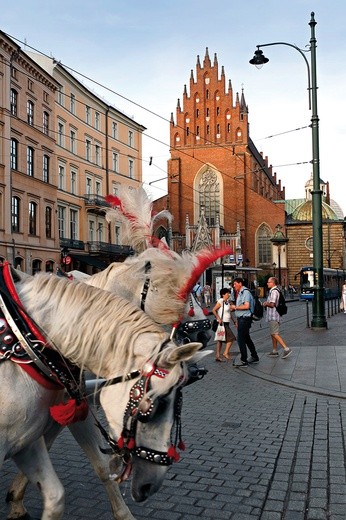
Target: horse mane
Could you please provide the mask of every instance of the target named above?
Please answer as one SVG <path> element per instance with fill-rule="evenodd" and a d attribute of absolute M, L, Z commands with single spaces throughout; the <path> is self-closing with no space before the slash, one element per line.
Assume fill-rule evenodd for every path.
<path fill-rule="evenodd" d="M 18 294 L 24 306 L 31 317 L 42 329 L 50 342 L 57 347 L 61 354 L 83 369 L 87 368 L 100 377 L 114 375 L 126 375 L 129 371 L 142 368 L 134 365 L 136 362 L 134 348 L 140 337 L 143 347 L 143 355 L 145 356 L 145 345 L 147 334 L 151 335 L 147 359 L 153 360 L 157 358 L 163 341 L 167 338 L 167 334 L 141 310 L 126 300 L 109 292 L 78 281 L 71 281 L 44 273 L 40 273 L 16 285 Z"/>
<path fill-rule="evenodd" d="M 179 297 L 179 292 L 186 281 L 194 266 L 189 254 L 180 255 L 172 251 L 167 251 L 151 247 L 136 256 L 129 257 L 123 262 L 110 264 L 105 270 L 92 276 L 84 282 L 105 289 L 112 290 L 110 283 L 114 283 L 114 291 L 139 305 L 139 298 L 146 279 L 150 279 L 150 290 L 155 291 L 155 296 L 151 298 L 150 311 L 151 318 L 160 324 L 171 325 L 181 317 L 185 308 L 185 300 Z M 150 262 L 150 269 L 145 268 Z"/>

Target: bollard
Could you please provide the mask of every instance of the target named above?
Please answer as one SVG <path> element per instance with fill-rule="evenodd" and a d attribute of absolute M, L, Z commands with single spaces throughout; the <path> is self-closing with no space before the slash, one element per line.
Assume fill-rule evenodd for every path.
<path fill-rule="evenodd" d="M 307 324 L 307 328 L 310 328 L 309 317 L 309 303 L 307 299 L 306 301 L 306 308 Z"/>
<path fill-rule="evenodd" d="M 329 302 L 331 301 L 327 300 L 327 316 L 328 318 L 332 317 L 330 315 L 330 304 Z"/>

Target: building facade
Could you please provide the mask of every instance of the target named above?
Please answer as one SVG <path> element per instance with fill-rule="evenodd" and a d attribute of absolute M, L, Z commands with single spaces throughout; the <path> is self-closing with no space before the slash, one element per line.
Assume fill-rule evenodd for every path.
<path fill-rule="evenodd" d="M 185 249 L 196 250 L 209 244 L 218 247 L 231 246 L 232 254 L 228 262 L 243 266 L 251 266 L 269 271 L 277 257 L 276 249 L 270 240 L 277 225 L 285 226 L 285 209 L 284 204 L 285 192 L 268 162 L 258 151 L 249 136 L 248 108 L 245 101 L 244 93 L 234 95 L 231 80 L 227 85 L 223 66 L 219 75 L 216 53 L 212 64 L 207 48 L 203 63 L 197 57 L 196 74 L 191 71 L 189 90 L 185 84 L 182 102 L 178 99 L 175 117 L 171 114 L 170 135 L 170 159 L 168 163 L 168 196 L 156 202 L 156 208 L 168 207 L 174 217 L 170 236 L 173 248 L 179 252 Z M 286 247 L 281 256 L 282 270 L 286 269 Z"/>
<path fill-rule="evenodd" d="M 110 262 L 124 260 L 132 250 L 122 240 L 121 222 L 107 223 L 105 216 L 108 206 L 104 196 L 117 193 L 120 186 L 137 187 L 142 181 L 142 133 L 145 128 L 106 102 L 89 89 L 61 64 L 50 58 L 22 50 L 1 32 L 1 103 L 0 110 L 1 154 L 0 177 L 0 258 L 9 260 L 16 266 L 30 274 L 40 270 L 54 271 L 62 265 L 65 270 L 80 269 L 90 274 L 107 266 Z"/>
<path fill-rule="evenodd" d="M 312 201 L 313 179 L 312 175 L 305 185 L 305 199 L 286 200 L 287 221 L 286 219 L 287 238 L 289 239 L 288 256 L 288 279 L 290 284 L 295 285 L 299 285 L 299 278 L 298 274 L 301 268 L 305 266 L 313 266 L 313 254 Z M 320 187 L 322 194 L 322 223 L 323 245 L 323 266 L 335 269 L 346 270 L 345 240 L 346 222 L 343 217 L 343 213 L 339 205 L 335 201 L 330 198 L 329 183 L 321 180 Z"/>
<path fill-rule="evenodd" d="M 55 140 L 53 131 L 55 122 L 55 95 L 58 85 L 52 77 L 26 54 L 9 38 L 0 31 L 0 152 L 1 156 L 0 173 L 0 258 L 9 260 L 16 266 L 28 272 L 35 272 L 39 270 L 53 271 L 55 263 L 59 258 L 59 238 L 57 234 L 57 181 L 55 163 Z"/>

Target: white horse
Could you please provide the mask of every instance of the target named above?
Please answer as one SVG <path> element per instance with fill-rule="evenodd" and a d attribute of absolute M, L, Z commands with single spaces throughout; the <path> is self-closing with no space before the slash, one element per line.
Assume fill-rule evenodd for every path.
<path fill-rule="evenodd" d="M 127 456 L 132 454 L 131 463 L 133 467 L 132 492 L 133 498 L 138 501 L 144 500 L 159 488 L 167 468 L 162 462 L 170 462 L 175 455 L 175 444 L 168 453 L 172 427 L 178 419 L 176 412 L 176 397 L 187 375 L 185 362 L 193 358 L 202 345 L 194 343 L 179 347 L 169 341 L 164 331 L 142 312 L 128 302 L 110 293 L 84 284 L 41 274 L 34 277 L 18 280 L 15 286 L 23 307 L 56 349 L 65 357 L 82 369 L 86 368 L 109 381 L 119 383 L 106 385 L 101 391 L 101 402 L 110 426 L 110 437 L 122 440 Z M 63 514 L 64 492 L 51 464 L 43 436 L 47 427 L 51 426 L 50 407 L 62 398 L 63 390 L 49 390 L 32 379 L 18 364 L 6 359 L 0 365 L 2 387 L 9 385 L 10 390 L 4 393 L 7 397 L 1 399 L 0 418 L 0 462 L 11 457 L 29 479 L 41 489 L 43 500 L 42 520 L 60 520 Z M 15 345 L 22 345 L 23 339 L 14 327 Z M 134 383 L 139 383 L 139 388 L 134 388 L 130 399 L 128 395 Z M 123 411 L 130 408 L 134 415 L 127 416 Z M 158 465 L 147 461 L 152 459 L 159 459 Z M 160 402 L 160 414 L 154 411 Z M 148 360 L 153 369 L 145 368 Z M 134 394 L 139 397 L 133 406 Z M 126 374 L 133 374 L 126 381 Z"/>

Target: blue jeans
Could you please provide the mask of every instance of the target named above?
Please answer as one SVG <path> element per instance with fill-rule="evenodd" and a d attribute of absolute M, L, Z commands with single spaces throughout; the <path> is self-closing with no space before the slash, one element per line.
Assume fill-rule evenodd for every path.
<path fill-rule="evenodd" d="M 237 340 L 241 356 L 241 362 L 247 362 L 247 347 L 249 348 L 251 355 L 255 358 L 259 358 L 254 344 L 250 336 L 250 330 L 252 323 L 252 317 L 239 317 L 237 320 L 238 326 L 237 330 L 238 330 Z"/>

